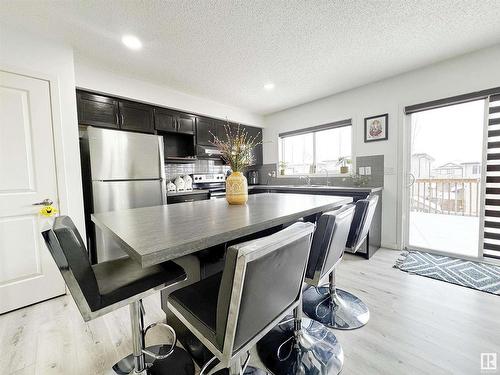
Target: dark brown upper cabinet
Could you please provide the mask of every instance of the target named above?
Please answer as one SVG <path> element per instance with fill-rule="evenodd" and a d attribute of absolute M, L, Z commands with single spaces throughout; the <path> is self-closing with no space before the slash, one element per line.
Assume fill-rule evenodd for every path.
<path fill-rule="evenodd" d="M 214 135 L 223 140 L 226 139 L 225 121 L 181 112 L 174 110 L 116 98 L 84 91 L 77 90 L 78 121 L 80 125 L 86 125 L 149 133 L 155 133 L 155 129 L 161 132 L 177 133 L 166 138 L 167 149 L 166 156 L 173 156 L 178 157 L 193 156 L 195 152 L 193 149 L 196 145 L 213 147 Z M 253 151 L 254 165 L 263 165 L 262 145 L 258 145 Z M 240 125 L 251 136 L 258 135 L 258 140 L 262 142 L 262 129 L 255 127 Z M 205 147 L 196 147 L 196 152 L 199 157 L 207 157 Z M 237 130 L 238 124 L 228 123 L 233 135 Z"/>
<path fill-rule="evenodd" d="M 119 101 L 120 124 L 120 128 L 124 130 L 128 130 L 149 133 L 154 133 L 154 120 L 153 107 L 145 104 L 127 101 Z"/>
<path fill-rule="evenodd" d="M 217 120 L 215 120 L 217 131 L 216 135 L 219 139 L 224 140 L 228 139 L 227 138 L 227 132 L 226 127 L 229 127 L 229 132 L 230 130 L 232 134 L 235 134 L 237 127 L 237 125 L 233 123 L 229 123 L 225 121 Z"/>
<path fill-rule="evenodd" d="M 264 164 L 263 163 L 263 152 L 262 143 L 261 143 L 255 147 L 252 151 L 253 160 L 253 164 L 252 165 L 256 166 Z M 262 142 L 263 137 L 262 134 L 262 129 L 260 128 L 247 126 L 243 126 L 244 130 L 247 132 L 249 137 L 256 137 L 256 138 L 258 142 Z"/>
<path fill-rule="evenodd" d="M 214 135 L 218 135 L 219 121 L 213 119 L 201 117 L 196 117 L 196 144 L 206 146 L 213 146 L 212 142 L 214 141 Z"/>
<path fill-rule="evenodd" d="M 178 119 L 177 130 L 178 133 L 190 134 L 194 134 L 195 126 L 195 117 L 191 115 L 182 113 L 179 113 Z"/>
<path fill-rule="evenodd" d="M 155 108 L 155 127 L 157 130 L 169 132 L 177 132 L 177 125 L 176 116 L 175 112 L 159 108 Z"/>
<path fill-rule="evenodd" d="M 101 127 L 113 128 L 118 129 L 120 124 L 118 100 L 110 97 L 83 92 L 77 92 L 78 118 L 79 124 Z"/>
<path fill-rule="evenodd" d="M 158 130 L 168 132 L 173 132 L 192 135 L 194 134 L 195 124 L 195 116 L 179 112 L 164 109 L 160 108 L 155 108 L 155 128 Z"/>

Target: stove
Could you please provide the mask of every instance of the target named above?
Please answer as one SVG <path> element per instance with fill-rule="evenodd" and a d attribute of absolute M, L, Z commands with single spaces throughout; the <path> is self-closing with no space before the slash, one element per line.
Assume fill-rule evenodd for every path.
<path fill-rule="evenodd" d="M 224 174 L 211 174 L 207 173 L 205 174 L 195 174 L 191 175 L 192 179 L 192 183 L 193 189 L 202 189 L 209 190 L 211 199 L 221 198 L 225 198 L 225 180 L 226 178 Z"/>

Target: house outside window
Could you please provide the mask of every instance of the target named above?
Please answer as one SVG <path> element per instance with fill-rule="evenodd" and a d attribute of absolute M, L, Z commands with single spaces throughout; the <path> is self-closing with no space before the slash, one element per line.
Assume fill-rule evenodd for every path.
<path fill-rule="evenodd" d="M 279 169 L 281 175 L 305 175 L 326 174 L 325 170 L 331 175 L 341 173 L 341 166 L 347 167 L 348 172 L 352 170 L 351 166 L 352 150 L 352 129 L 351 120 L 346 120 L 338 122 L 314 127 L 293 132 L 283 133 L 279 135 L 279 143 L 280 147 L 279 156 Z"/>

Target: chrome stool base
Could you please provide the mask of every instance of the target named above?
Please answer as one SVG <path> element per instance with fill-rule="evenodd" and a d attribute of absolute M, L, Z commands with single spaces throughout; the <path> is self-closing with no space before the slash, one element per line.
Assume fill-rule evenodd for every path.
<path fill-rule="evenodd" d="M 297 333 L 294 329 L 294 320 L 289 318 L 284 320 L 257 343 L 257 351 L 263 364 L 275 375 L 332 375 L 341 373 L 344 360 L 344 352 L 334 333 L 322 324 L 303 316 L 301 325 L 302 329 Z"/>
<path fill-rule="evenodd" d="M 150 357 L 146 356 L 146 374 L 149 375 L 171 374 L 182 375 L 194 375 L 195 371 L 194 364 L 188 353 L 183 349 L 176 346 L 171 354 L 167 358 L 159 360 L 155 360 Z M 132 353 L 115 364 L 112 369 L 117 375 L 124 375 L 135 374 L 135 365 L 133 353 Z M 164 355 L 171 349 L 171 345 L 156 345 L 145 348 L 157 355 Z"/>
<path fill-rule="evenodd" d="M 359 328 L 365 325 L 371 316 L 367 305 L 357 297 L 350 293 L 340 289 L 336 289 L 332 294 L 328 286 L 322 287 L 309 287 L 303 294 L 303 312 L 310 318 L 334 329 L 350 330 Z"/>

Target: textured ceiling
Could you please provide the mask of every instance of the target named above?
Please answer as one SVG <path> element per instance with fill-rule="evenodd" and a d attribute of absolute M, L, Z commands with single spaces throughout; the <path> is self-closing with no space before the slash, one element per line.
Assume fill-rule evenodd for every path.
<path fill-rule="evenodd" d="M 0 21 L 64 39 L 74 46 L 76 59 L 81 58 L 129 76 L 166 85 L 172 88 L 262 114 L 266 114 L 398 74 L 438 61 L 500 42 L 500 0 L 371 1 L 367 0 L 335 1 L 228 0 L 122 1 L 115 0 L 97 1 L 20 1 L 2 0 L 0 8 Z M 140 52 L 129 51 L 119 42 L 124 33 L 136 34 L 145 44 Z M 277 87 L 272 91 L 264 91 L 263 84 L 273 81 Z"/>

